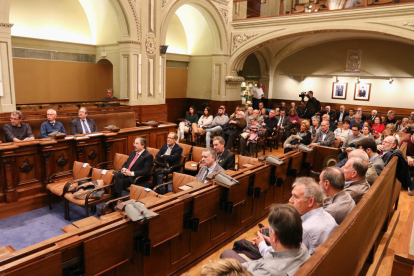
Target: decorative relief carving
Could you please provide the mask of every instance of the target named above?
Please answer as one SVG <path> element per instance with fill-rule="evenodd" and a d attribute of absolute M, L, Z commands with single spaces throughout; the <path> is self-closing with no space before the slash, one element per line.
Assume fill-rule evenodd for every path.
<path fill-rule="evenodd" d="M 238 48 L 240 44 L 253 37 L 258 35 L 258 33 L 251 33 L 249 34 L 241 34 L 243 35 L 238 34 L 234 36 L 233 37 L 233 49 L 237 49 Z"/>
<path fill-rule="evenodd" d="M 414 27 L 414 22 L 412 21 L 408 22 L 404 22 L 403 25 L 404 26 Z"/>
<path fill-rule="evenodd" d="M 28 174 L 31 172 L 34 166 L 34 164 L 30 164 L 28 159 L 26 157 L 26 159 L 23 164 L 20 168 L 20 172 Z"/>
<path fill-rule="evenodd" d="M 240 76 L 226 76 L 225 79 L 226 82 L 244 82 L 245 80 L 245 78 Z"/>
<path fill-rule="evenodd" d="M 70 159 L 65 159 L 64 156 L 63 152 L 60 156 L 60 157 L 56 162 L 59 167 L 65 167 L 67 164 L 69 160 Z"/>
<path fill-rule="evenodd" d="M 136 5 L 133 0 L 128 0 L 129 3 L 134 16 L 135 21 L 137 29 L 137 38 L 139 43 L 141 43 L 141 31 L 138 17 L 137 12 L 135 7 Z"/>
<path fill-rule="evenodd" d="M 138 41 L 130 40 L 126 40 L 124 41 L 117 41 L 118 44 L 140 44 L 140 42 Z"/>
<path fill-rule="evenodd" d="M 152 35 L 148 35 L 145 43 L 146 47 L 146 50 L 149 55 L 151 55 L 155 54 L 156 46 L 155 37 Z"/>
<path fill-rule="evenodd" d="M 162 0 L 162 7 L 163 9 L 166 4 L 167 4 L 168 0 Z"/>
<path fill-rule="evenodd" d="M 11 23 L 1 23 L 0 21 L 0 26 L 2 27 L 6 27 L 10 28 L 15 24 Z"/>
<path fill-rule="evenodd" d="M 361 60 L 362 54 L 362 50 L 360 49 L 349 49 L 347 53 L 346 72 L 360 72 Z"/>
<path fill-rule="evenodd" d="M 228 10 L 226 9 L 221 8 L 219 9 L 224 19 L 225 23 L 228 23 Z"/>
<path fill-rule="evenodd" d="M 97 157 L 97 155 L 94 150 L 91 150 L 91 151 L 88 156 L 88 159 L 92 161 Z"/>

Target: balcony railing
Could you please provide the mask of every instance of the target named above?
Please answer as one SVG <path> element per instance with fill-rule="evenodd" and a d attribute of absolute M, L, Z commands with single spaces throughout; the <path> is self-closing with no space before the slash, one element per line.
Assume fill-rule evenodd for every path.
<path fill-rule="evenodd" d="M 244 19 L 274 16 L 278 16 L 294 14 L 314 13 L 327 12 L 337 10 L 371 7 L 382 5 L 393 5 L 409 3 L 413 3 L 413 0 L 233 0 L 233 20 L 237 20 Z"/>

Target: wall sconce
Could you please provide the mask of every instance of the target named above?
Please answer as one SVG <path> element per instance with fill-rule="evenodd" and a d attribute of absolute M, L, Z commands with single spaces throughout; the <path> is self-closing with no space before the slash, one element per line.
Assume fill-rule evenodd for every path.
<path fill-rule="evenodd" d="M 389 82 L 391 85 L 394 81 L 394 79 L 392 78 L 390 78 Z"/>
<path fill-rule="evenodd" d="M 360 78 L 358 76 L 357 78 L 357 82 L 359 85 L 360 81 Z"/>

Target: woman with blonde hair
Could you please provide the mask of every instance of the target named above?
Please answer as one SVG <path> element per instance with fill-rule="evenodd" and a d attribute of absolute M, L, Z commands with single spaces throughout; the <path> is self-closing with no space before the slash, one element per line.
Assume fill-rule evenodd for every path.
<path fill-rule="evenodd" d="M 240 262 L 239 262 L 235 259 L 229 258 L 225 258 L 227 259 L 218 259 L 210 262 L 210 263 L 203 266 L 200 273 L 200 276 L 253 276 L 246 268 L 242 266 Z"/>

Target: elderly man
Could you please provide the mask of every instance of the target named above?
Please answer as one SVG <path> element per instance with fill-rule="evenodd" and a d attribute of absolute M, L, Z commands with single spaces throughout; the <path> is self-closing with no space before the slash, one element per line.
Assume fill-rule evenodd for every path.
<path fill-rule="evenodd" d="M 71 125 L 71 132 L 73 135 L 80 134 L 85 134 L 89 133 L 98 132 L 99 131 L 93 119 L 89 118 L 87 118 L 88 114 L 88 110 L 86 108 L 82 107 L 79 110 L 78 114 L 78 118 L 72 120 Z"/>
<path fill-rule="evenodd" d="M 325 108 L 325 110 L 321 112 L 322 115 L 327 114 L 329 119 L 329 120 L 333 122 L 335 119 L 335 112 L 331 110 L 331 108 L 328 104 Z"/>
<path fill-rule="evenodd" d="M 232 258 L 238 261 L 254 275 L 293 275 L 306 260 L 310 258 L 309 252 L 302 240 L 303 231 L 301 217 L 295 208 L 289 205 L 280 204 L 271 206 L 268 218 L 269 228 L 269 237 L 265 236 L 258 232 L 258 236 L 254 241 L 259 248 L 264 248 L 267 254 L 257 260 L 247 261 L 232 250 L 226 250 L 221 254 L 220 258 Z M 271 250 L 267 250 L 270 246 Z"/>
<path fill-rule="evenodd" d="M 225 170 L 216 162 L 217 155 L 215 150 L 211 148 L 204 148 L 202 152 L 202 160 L 201 160 L 203 165 L 196 176 L 196 181 L 202 182 L 205 183 L 209 181 L 214 175 L 215 173 L 219 173 Z"/>
<path fill-rule="evenodd" d="M 270 110 L 269 115 L 266 119 L 265 117 L 263 124 L 262 122 L 263 129 L 264 127 L 266 130 L 266 137 L 270 137 L 274 135 L 274 134 L 277 130 L 278 119 L 276 117 L 276 113 L 274 109 Z"/>
<path fill-rule="evenodd" d="M 322 188 L 315 182 L 313 178 L 307 177 L 298 177 L 292 185 L 293 188 L 291 197 L 289 201 L 301 215 L 303 230 L 303 242 L 308 249 L 310 254 L 313 254 L 317 247 L 323 243 L 336 228 L 338 226 L 333 217 L 323 209 L 324 195 Z"/>
<path fill-rule="evenodd" d="M 359 158 L 366 164 L 367 168 L 366 175 L 365 173 L 365 178 L 370 185 L 372 185 L 378 177 L 378 173 L 377 173 L 375 168 L 371 162 L 369 161 L 369 157 L 367 153 L 364 150 L 360 149 L 355 149 L 349 153 L 348 158 L 345 158 L 335 165 L 335 167 L 341 168 L 347 163 L 349 159 L 355 158 Z"/>
<path fill-rule="evenodd" d="M 335 123 L 343 123 L 343 122 L 345 119 L 349 114 L 345 109 L 345 107 L 346 106 L 342 105 L 340 106 L 340 110 L 336 112 Z"/>
<path fill-rule="evenodd" d="M 230 120 L 228 123 L 223 126 L 222 135 L 226 145 L 226 149 L 231 150 L 235 141 L 243 131 L 243 129 L 247 126 L 247 122 L 245 118 L 244 117 L 244 113 L 243 111 L 239 111 L 236 116 L 236 119 Z"/>
<path fill-rule="evenodd" d="M 329 115 L 328 114 L 324 114 L 322 117 L 322 121 L 325 121 L 329 123 L 329 128 L 333 133 L 336 129 L 337 128 L 335 123 L 331 120 L 330 119 Z"/>
<path fill-rule="evenodd" d="M 262 124 L 264 120 L 264 119 L 260 111 L 260 110 L 255 109 L 253 112 L 253 115 L 256 119 L 257 117 L 258 124 Z"/>
<path fill-rule="evenodd" d="M 114 184 L 115 198 L 122 196 L 122 190 L 127 188 L 133 183 L 145 187 L 149 187 L 149 180 L 153 163 L 153 158 L 152 154 L 145 150 L 146 146 L 146 142 L 145 138 L 137 137 L 133 143 L 134 149 L 127 160 L 122 166 L 121 172 L 116 172 L 114 176 L 115 182 Z M 137 177 L 141 177 L 139 178 L 136 180 Z"/>
<path fill-rule="evenodd" d="M 387 116 L 386 121 L 384 123 L 385 127 L 388 124 L 393 123 L 391 124 L 396 124 L 397 122 L 397 120 L 395 118 L 395 112 L 393 110 L 389 110 Z"/>
<path fill-rule="evenodd" d="M 3 130 L 5 135 L 6 141 L 7 142 L 18 142 L 25 141 L 34 140 L 35 138 L 32 132 L 30 125 L 22 122 L 23 118 L 23 114 L 19 111 L 13 111 L 11 114 L 10 119 L 10 123 L 4 125 Z"/>
<path fill-rule="evenodd" d="M 345 189 L 352 197 L 356 204 L 360 201 L 362 197 L 368 190 L 370 186 L 365 177 L 368 167 L 362 159 L 358 158 L 350 158 L 347 162 L 342 168 L 345 178 Z"/>
<path fill-rule="evenodd" d="M 108 101 L 115 100 L 119 99 L 116 97 L 114 97 L 114 91 L 111 87 L 109 90 L 108 88 L 106 92 L 107 96 L 101 99 L 104 101 Z M 99 104 L 99 107 L 110 107 L 119 106 L 119 103 L 107 103 L 103 104 Z"/>
<path fill-rule="evenodd" d="M 264 97 L 263 87 L 262 83 L 258 83 L 257 86 L 258 87 L 253 87 L 250 91 L 251 95 L 252 93 L 253 109 L 258 109 L 259 102 L 261 102 Z"/>
<path fill-rule="evenodd" d="M 213 138 L 213 147 L 216 152 L 217 156 L 216 161 L 224 170 L 234 170 L 235 168 L 235 155 L 229 149 L 225 148 L 225 140 L 221 137 L 217 137 Z"/>
<path fill-rule="evenodd" d="M 229 122 L 229 117 L 224 114 L 225 110 L 221 105 L 218 110 L 218 113 L 213 120 L 210 126 L 210 128 L 206 130 L 206 147 L 210 147 L 211 134 L 212 135 L 221 135 L 222 131 L 222 127 L 227 123 Z"/>
<path fill-rule="evenodd" d="M 250 150 L 249 155 L 250 157 L 254 157 L 254 154 L 257 142 L 261 137 L 263 134 L 263 127 L 257 123 L 257 119 L 253 118 L 243 131 L 244 132 L 248 133 L 247 139 L 241 136 L 240 139 L 240 154 L 241 156 L 245 156 L 246 146 L 248 146 Z"/>
<path fill-rule="evenodd" d="M 319 184 L 324 191 L 326 197 L 324 201 L 323 209 L 330 214 L 335 220 L 338 225 L 343 221 L 351 210 L 355 207 L 355 203 L 351 196 L 344 190 L 345 180 L 343 172 L 339 168 L 333 167 L 325 167 L 322 171 L 319 177 L 320 179 Z"/>
<path fill-rule="evenodd" d="M 357 115 L 358 113 L 361 117 L 361 120 L 364 121 L 366 120 L 366 117 L 363 113 L 363 109 L 362 108 L 358 108 L 356 114 Z"/>
<path fill-rule="evenodd" d="M 351 121 L 350 130 L 354 124 L 359 124 L 362 130 L 363 124 L 363 120 L 361 120 L 361 115 L 357 113 L 355 116 L 355 119 L 352 123 Z"/>
<path fill-rule="evenodd" d="M 57 114 L 55 110 L 54 109 L 50 109 L 48 110 L 47 111 L 47 121 L 46 121 L 41 124 L 40 131 L 40 138 L 49 138 L 48 134 L 52 133 L 53 132 L 58 132 L 62 133 L 67 134 L 65 129 L 62 123 L 58 121 L 56 121 Z"/>
<path fill-rule="evenodd" d="M 286 111 L 282 110 L 280 110 L 280 115 L 278 116 L 276 116 L 278 122 L 277 125 L 279 127 L 279 131 L 278 142 L 281 142 L 284 132 L 286 135 L 286 137 L 287 139 L 290 135 L 291 124 L 290 120 L 288 116 L 286 116 Z"/>
<path fill-rule="evenodd" d="M 167 137 L 167 143 L 163 145 L 159 151 L 156 156 L 156 158 L 161 159 L 159 158 L 164 158 L 169 167 L 175 166 L 179 164 L 182 153 L 183 150 L 181 146 L 176 143 L 178 138 L 177 134 L 173 132 L 170 132 Z M 164 171 L 163 173 L 161 169 L 159 169 L 159 173 L 156 174 L 154 186 L 161 184 L 163 181 L 163 176 L 168 172 Z M 177 171 L 180 169 L 178 168 L 172 168 L 169 172 Z"/>
<path fill-rule="evenodd" d="M 314 139 L 312 145 L 319 145 L 323 146 L 332 147 L 334 146 L 335 138 L 335 134 L 330 130 L 329 129 L 329 122 L 325 121 L 322 121 L 320 127 L 320 131 L 317 131 Z"/>
<path fill-rule="evenodd" d="M 377 111 L 376 110 L 372 110 L 371 114 L 372 115 L 368 117 L 367 120 L 369 120 L 374 123 L 374 121 L 377 116 Z"/>
<path fill-rule="evenodd" d="M 379 176 L 385 166 L 384 162 L 378 153 L 377 146 L 374 139 L 369 138 L 364 138 L 360 140 L 359 140 L 356 145 L 355 147 L 363 150 L 367 153 L 369 158 L 369 162 L 371 163 Z"/>
<path fill-rule="evenodd" d="M 354 124 L 351 129 L 352 129 L 352 134 L 349 134 L 344 143 L 341 149 L 341 152 L 338 157 L 339 157 L 340 160 L 342 160 L 347 157 L 348 153 L 355 149 L 355 145 L 359 140 L 363 138 L 363 136 L 360 132 L 361 128 L 359 124 Z"/>

